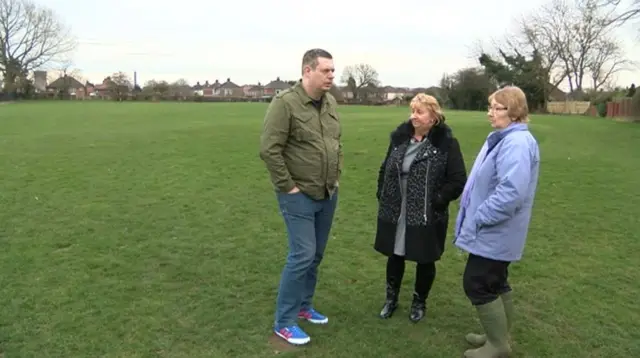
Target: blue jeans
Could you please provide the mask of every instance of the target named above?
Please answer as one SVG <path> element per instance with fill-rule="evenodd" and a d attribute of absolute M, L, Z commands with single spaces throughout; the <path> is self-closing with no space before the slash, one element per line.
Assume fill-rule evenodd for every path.
<path fill-rule="evenodd" d="M 276 193 L 279 205 L 287 230 L 289 251 L 284 269 L 282 273 L 276 304 L 275 326 L 279 328 L 296 324 L 298 312 L 302 309 L 311 309 L 317 281 L 318 267 L 323 257 L 331 228 L 337 201 L 337 190 L 332 197 L 321 200 L 315 200 L 301 192 L 293 194 L 283 193 Z"/>

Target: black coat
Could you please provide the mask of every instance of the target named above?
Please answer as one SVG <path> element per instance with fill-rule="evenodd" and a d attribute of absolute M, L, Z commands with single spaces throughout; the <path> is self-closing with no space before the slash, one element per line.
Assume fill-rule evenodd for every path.
<path fill-rule="evenodd" d="M 407 260 L 423 263 L 438 261 L 444 252 L 449 218 L 448 204 L 460 196 L 464 188 L 467 178 L 466 170 L 459 143 L 452 133 L 452 129 L 443 122 L 431 129 L 424 144 L 420 147 L 411 166 L 407 179 L 406 232 L 405 240 Z M 400 215 L 402 201 L 400 180 L 403 158 L 415 129 L 409 120 L 400 125 L 391 134 L 387 153 L 379 171 L 377 196 L 379 204 L 376 234 L 374 248 L 379 252 L 388 256 L 393 255 L 397 222 Z"/>

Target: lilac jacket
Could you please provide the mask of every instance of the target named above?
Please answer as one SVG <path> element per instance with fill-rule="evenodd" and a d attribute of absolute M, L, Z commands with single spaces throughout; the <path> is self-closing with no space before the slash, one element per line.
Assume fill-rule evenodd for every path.
<path fill-rule="evenodd" d="M 538 179 L 540 156 L 537 142 L 529 131 L 527 124 L 513 123 L 507 128 L 492 132 L 487 138 L 473 166 L 461 198 L 459 213 L 456 221 L 454 242 L 457 247 L 469 253 L 491 259 L 510 262 L 521 260 L 527 236 Z"/>

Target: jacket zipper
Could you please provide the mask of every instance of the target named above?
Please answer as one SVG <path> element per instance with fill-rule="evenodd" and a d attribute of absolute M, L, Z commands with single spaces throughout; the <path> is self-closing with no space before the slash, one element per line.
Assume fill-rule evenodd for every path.
<path fill-rule="evenodd" d="M 401 177 L 402 171 L 401 173 L 401 168 L 400 164 L 396 163 L 396 165 L 398 173 L 398 176 L 399 182 L 398 182 L 400 189 L 402 185 L 401 181 L 402 181 Z M 402 210 L 401 208 L 397 221 L 399 222 L 402 216 Z M 401 195 L 402 197 L 402 192 Z M 396 150 L 395 148 L 394 150 Z"/>
<path fill-rule="evenodd" d="M 321 110 L 318 117 L 318 119 L 320 126 L 321 134 L 321 138 L 323 143 L 325 155 L 324 171 L 325 171 L 324 175 L 324 179 L 325 187 L 326 189 L 328 176 L 329 166 L 329 154 L 327 149 L 326 140 L 324 135 L 324 131 L 323 124 L 321 118 L 321 112 L 322 114 Z"/>
<path fill-rule="evenodd" d="M 428 196 L 428 192 L 429 174 L 431 163 L 429 162 L 428 161 L 425 179 L 425 184 L 424 205 L 424 210 L 423 214 L 425 222 L 425 224 L 428 224 L 427 214 Z"/>

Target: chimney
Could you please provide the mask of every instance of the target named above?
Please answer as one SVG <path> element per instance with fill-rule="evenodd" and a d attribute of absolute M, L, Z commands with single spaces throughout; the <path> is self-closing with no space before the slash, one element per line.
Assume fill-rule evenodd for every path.
<path fill-rule="evenodd" d="M 138 86 L 137 85 L 137 73 L 138 72 L 134 71 L 134 87 Z"/>
<path fill-rule="evenodd" d="M 227 82 L 230 82 L 230 78 L 227 78 Z"/>

